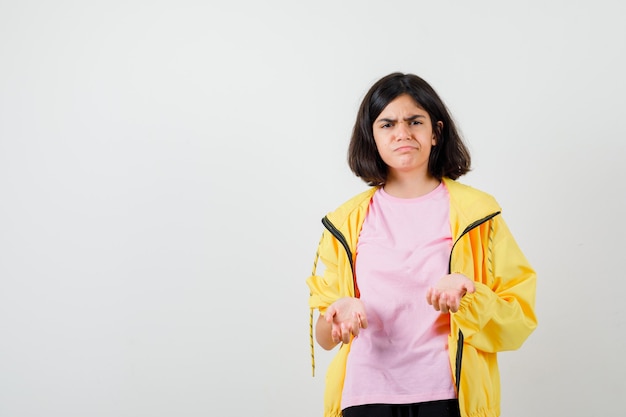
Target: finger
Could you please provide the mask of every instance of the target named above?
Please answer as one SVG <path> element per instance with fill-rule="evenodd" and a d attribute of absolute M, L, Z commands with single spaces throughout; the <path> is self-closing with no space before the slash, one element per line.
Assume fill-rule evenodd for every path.
<path fill-rule="evenodd" d="M 350 327 L 343 324 L 342 325 L 342 330 L 341 334 L 343 343 L 346 344 L 350 342 L 350 339 L 351 333 L 349 328 Z"/>
<path fill-rule="evenodd" d="M 360 325 L 361 328 L 365 329 L 368 327 L 368 323 L 366 315 L 364 313 L 362 314 L 357 313 L 358 317 L 359 317 Z"/>
<path fill-rule="evenodd" d="M 452 312 L 453 309 L 456 301 L 456 297 L 450 293 L 446 293 L 445 296 L 445 309 L 447 313 Z"/>
<path fill-rule="evenodd" d="M 434 288 L 430 288 L 429 291 L 428 300 L 427 300 L 429 304 L 433 306 L 437 311 L 439 307 L 438 302 L 440 295 L 439 291 Z"/>
<path fill-rule="evenodd" d="M 333 322 L 331 330 L 331 334 L 333 342 L 338 343 L 340 342 L 342 337 L 341 335 L 342 331 L 341 330 L 341 326 Z"/>
<path fill-rule="evenodd" d="M 352 321 L 352 333 L 353 333 L 355 337 L 357 337 L 360 331 L 361 325 L 360 319 L 357 312 L 353 312 L 352 315 L 353 316 Z"/>
<path fill-rule="evenodd" d="M 437 300 L 437 304 L 439 305 L 439 310 L 443 313 L 447 313 L 448 311 L 448 296 L 449 295 L 444 292 L 439 296 L 439 300 Z"/>
<path fill-rule="evenodd" d="M 327 322 L 330 323 L 332 322 L 337 313 L 337 310 L 333 303 L 327 308 L 326 313 L 324 316 Z"/>
<path fill-rule="evenodd" d="M 433 288 L 431 287 L 429 287 L 426 294 L 426 300 L 429 305 L 433 305 L 432 297 L 433 293 Z"/>

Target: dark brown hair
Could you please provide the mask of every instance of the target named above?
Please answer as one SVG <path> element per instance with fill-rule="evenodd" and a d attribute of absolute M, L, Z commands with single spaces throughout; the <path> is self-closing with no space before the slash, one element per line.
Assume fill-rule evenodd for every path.
<path fill-rule="evenodd" d="M 436 136 L 436 145 L 431 150 L 428 166 L 429 173 L 434 177 L 440 180 L 445 176 L 455 180 L 469 171 L 471 166 L 471 160 L 469 152 L 465 145 L 447 108 L 433 88 L 423 79 L 413 74 L 393 73 L 378 80 L 370 89 L 365 96 L 358 111 L 348 151 L 348 163 L 354 174 L 370 185 L 384 185 L 388 175 L 388 167 L 383 161 L 378 152 L 373 135 L 373 123 L 388 104 L 400 95 L 407 94 L 413 98 L 418 106 L 428 113 Z M 442 128 L 437 127 L 438 122 L 442 122 Z"/>

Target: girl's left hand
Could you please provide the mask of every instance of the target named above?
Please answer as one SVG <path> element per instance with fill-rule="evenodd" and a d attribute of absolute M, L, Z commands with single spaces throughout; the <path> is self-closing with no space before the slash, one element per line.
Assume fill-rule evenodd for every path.
<path fill-rule="evenodd" d="M 426 297 L 428 304 L 432 305 L 434 309 L 443 313 L 454 313 L 458 311 L 461 299 L 466 293 L 473 293 L 475 290 L 474 282 L 463 274 L 457 273 L 453 273 L 445 276 L 440 279 L 435 286 L 428 289 Z"/>

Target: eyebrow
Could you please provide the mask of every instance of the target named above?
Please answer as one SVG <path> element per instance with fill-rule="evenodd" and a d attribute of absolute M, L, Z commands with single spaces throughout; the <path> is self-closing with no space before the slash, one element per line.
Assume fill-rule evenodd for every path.
<path fill-rule="evenodd" d="M 412 121 L 418 119 L 424 118 L 427 116 L 421 115 L 414 115 L 403 119 L 406 121 Z M 387 118 L 384 118 L 376 120 L 378 122 L 395 122 L 398 120 L 394 119 Z"/>

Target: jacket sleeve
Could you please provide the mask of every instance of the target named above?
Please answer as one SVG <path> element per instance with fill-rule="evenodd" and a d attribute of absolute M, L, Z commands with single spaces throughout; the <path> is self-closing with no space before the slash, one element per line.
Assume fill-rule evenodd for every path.
<path fill-rule="evenodd" d="M 317 263 L 317 258 L 321 259 L 324 265 L 323 275 L 318 275 L 315 267 L 312 275 L 307 278 L 306 282 L 310 290 L 309 305 L 311 309 L 318 309 L 322 315 L 325 313 L 327 307 L 335 301 L 341 296 L 340 286 L 338 274 L 338 242 L 328 231 L 324 231 L 318 249 L 316 257 L 316 265 Z"/>
<path fill-rule="evenodd" d="M 458 313 L 452 314 L 451 319 L 456 321 L 464 336 L 465 342 L 484 352 L 494 352 L 518 349 L 537 326 L 535 311 L 536 273 L 530 265 L 515 241 L 501 215 L 493 219 L 493 228 L 490 232 L 490 242 L 484 260 L 487 279 L 475 280 L 476 291 L 463 297 Z"/>

